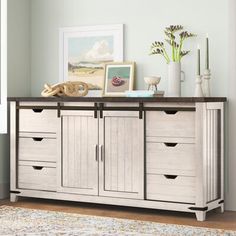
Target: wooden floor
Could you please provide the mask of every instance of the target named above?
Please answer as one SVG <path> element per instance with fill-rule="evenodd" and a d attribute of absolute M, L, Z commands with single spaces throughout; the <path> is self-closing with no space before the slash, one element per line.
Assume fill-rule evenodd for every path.
<path fill-rule="evenodd" d="M 127 219 L 132 219 L 137 220 L 157 222 L 162 223 L 177 224 L 204 227 L 224 229 L 231 230 L 236 230 L 236 212 L 232 212 L 228 211 L 223 214 L 216 210 L 211 212 L 207 213 L 207 220 L 204 222 L 200 222 L 196 221 L 195 214 L 164 211 L 146 209 L 142 209 L 126 207 L 121 207 L 102 205 L 92 204 L 88 204 L 71 202 L 48 200 L 24 198 L 20 198 L 20 200 L 16 203 L 11 203 L 7 200 L 0 201 L 0 205 L 6 205 L 13 206 L 36 209 L 40 209 L 54 211 L 60 211 L 65 212 L 99 216 L 112 217 Z"/>

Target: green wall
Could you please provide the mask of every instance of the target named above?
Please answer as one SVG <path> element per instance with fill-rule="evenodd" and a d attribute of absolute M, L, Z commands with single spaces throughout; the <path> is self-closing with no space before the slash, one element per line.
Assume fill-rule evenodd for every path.
<path fill-rule="evenodd" d="M 121 0 L 117 1 L 105 0 L 93 1 L 95 0 L 31 0 L 31 56 L 32 60 L 31 79 L 31 90 L 33 95 L 39 95 L 43 87 L 44 83 L 57 83 L 59 80 L 59 33 L 58 29 L 61 27 L 68 27 L 88 25 L 114 24 L 121 23 L 125 24 L 125 60 L 137 62 L 137 79 L 136 88 L 143 89 L 145 88 L 143 77 L 151 75 L 159 75 L 162 77 L 160 88 L 166 89 L 167 83 L 167 68 L 163 58 L 156 56 L 148 56 L 151 42 L 164 39 L 163 29 L 171 24 L 181 24 L 194 33 L 198 34 L 198 38 L 193 39 L 186 43 L 186 49 L 192 49 L 192 53 L 183 60 L 182 65 L 186 75 L 186 81 L 183 85 L 183 95 L 190 96 L 194 94 L 196 67 L 196 51 L 198 42 L 201 46 L 202 52 L 202 70 L 205 65 L 205 37 L 208 32 L 210 39 L 211 53 L 210 63 L 212 70 L 212 79 L 213 95 L 227 95 L 227 83 L 228 73 L 227 69 L 228 61 L 228 49 L 226 46 L 228 43 L 228 5 L 227 0 L 182 0 L 178 1 L 174 0 Z"/>
<path fill-rule="evenodd" d="M 30 96 L 30 0 L 8 0 L 8 96 Z M 0 135 L 0 198 L 4 198 L 8 196 L 9 176 L 9 135 Z"/>

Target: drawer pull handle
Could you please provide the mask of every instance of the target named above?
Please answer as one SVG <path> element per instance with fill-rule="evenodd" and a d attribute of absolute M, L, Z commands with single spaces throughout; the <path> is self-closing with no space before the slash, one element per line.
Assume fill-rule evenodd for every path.
<path fill-rule="evenodd" d="M 33 166 L 33 169 L 36 170 L 41 170 L 45 167 L 37 166 Z"/>
<path fill-rule="evenodd" d="M 44 109 L 31 109 L 36 113 L 41 113 L 43 110 Z"/>
<path fill-rule="evenodd" d="M 170 147 L 176 147 L 177 145 L 177 143 L 165 143 L 164 142 L 165 146 Z"/>
<path fill-rule="evenodd" d="M 42 138 L 37 138 L 36 137 L 32 138 L 32 139 L 37 142 L 40 142 L 44 139 Z"/>
<path fill-rule="evenodd" d="M 175 179 L 179 176 L 176 175 L 164 175 L 166 179 Z"/>
<path fill-rule="evenodd" d="M 174 115 L 179 111 L 175 110 L 167 110 L 163 112 L 167 113 L 166 114 L 170 115 Z"/>

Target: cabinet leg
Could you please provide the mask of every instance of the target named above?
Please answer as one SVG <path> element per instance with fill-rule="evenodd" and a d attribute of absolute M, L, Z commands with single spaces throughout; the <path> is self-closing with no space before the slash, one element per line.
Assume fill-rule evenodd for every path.
<path fill-rule="evenodd" d="M 14 202 L 13 203 L 18 201 L 19 197 L 15 194 L 12 194 L 11 192 L 10 197 L 10 202 Z"/>
<path fill-rule="evenodd" d="M 198 221 L 205 221 L 206 217 L 206 212 L 201 212 L 197 211 L 199 212 L 195 212 L 197 220 Z"/>
<path fill-rule="evenodd" d="M 224 209 L 225 211 L 224 207 L 224 203 L 222 204 L 221 205 L 221 213 L 224 213 Z"/>

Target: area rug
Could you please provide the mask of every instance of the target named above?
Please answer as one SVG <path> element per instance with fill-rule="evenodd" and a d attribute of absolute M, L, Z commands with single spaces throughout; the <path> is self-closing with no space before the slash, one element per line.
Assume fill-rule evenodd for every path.
<path fill-rule="evenodd" d="M 9 236 L 66 236 L 121 236 L 126 235 L 128 236 L 133 235 L 137 236 L 141 235 L 146 236 L 156 235 L 165 236 L 217 236 L 225 235 L 226 236 L 236 236 L 236 232 L 232 231 L 217 230 L 213 229 L 187 226 L 155 223 L 149 222 L 104 217 L 102 217 L 67 213 L 19 208 L 7 206 L 2 206 L 0 209 L 0 235 Z"/>

